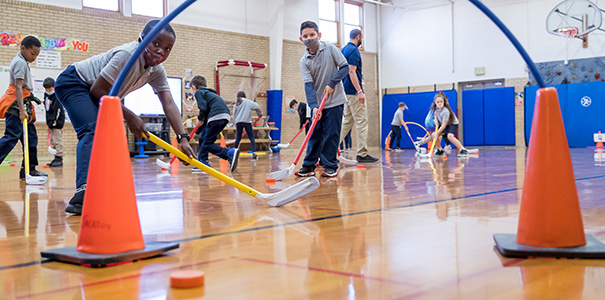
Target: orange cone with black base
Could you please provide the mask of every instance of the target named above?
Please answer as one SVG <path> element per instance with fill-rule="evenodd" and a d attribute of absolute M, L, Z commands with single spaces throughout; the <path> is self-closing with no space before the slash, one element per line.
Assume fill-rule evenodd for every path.
<path fill-rule="evenodd" d="M 44 251 L 40 252 L 43 257 L 59 261 L 95 267 L 101 267 L 115 265 L 123 262 L 134 261 L 159 255 L 166 251 L 180 247 L 178 243 L 168 242 L 156 242 L 144 243 L 137 208 L 130 158 L 127 143 L 121 106 L 119 98 L 106 96 L 101 99 L 91 156 L 79 236 L 77 247 L 69 247 Z"/>
<path fill-rule="evenodd" d="M 110 254 L 144 248 L 145 244 L 143 240 L 138 213 L 131 165 L 120 101 L 118 97 L 103 97 L 98 116 L 89 167 L 90 171 L 88 175 L 87 186 L 82 214 L 81 228 L 79 236 L 77 250 L 82 252 Z"/>
<path fill-rule="evenodd" d="M 556 89 L 552 88 L 538 90 L 529 147 L 528 151 L 517 238 L 518 243 L 538 247 L 567 247 L 578 246 L 586 244 L 581 213 L 570 154 L 558 99 Z"/>
<path fill-rule="evenodd" d="M 556 89 L 552 88 L 543 88 L 538 90 L 529 145 L 517 235 L 501 234 L 495 234 L 494 238 L 499 251 L 506 256 L 578 257 L 583 258 L 605 258 L 605 246 L 593 236 L 584 234 L 583 224 L 570 154 Z"/>

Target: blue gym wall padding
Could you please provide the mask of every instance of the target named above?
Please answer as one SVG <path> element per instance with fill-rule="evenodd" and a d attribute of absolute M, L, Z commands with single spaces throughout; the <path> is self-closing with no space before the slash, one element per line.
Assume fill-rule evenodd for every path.
<path fill-rule="evenodd" d="M 592 135 L 598 131 L 605 132 L 605 82 L 590 82 L 588 83 L 577 83 L 569 85 L 566 106 L 566 112 L 564 116 L 568 124 L 566 127 L 567 136 L 570 147 L 579 147 L 596 146 Z M 590 104 L 586 106 L 582 105 L 582 98 L 591 99 Z"/>
<path fill-rule="evenodd" d="M 468 146 L 485 145 L 484 118 L 484 90 L 468 90 L 462 92 L 463 112 L 463 116 L 462 121 L 463 125 L 463 145 Z"/>
<path fill-rule="evenodd" d="M 484 127 L 485 145 L 515 145 L 515 123 L 514 100 L 514 87 L 503 87 L 503 88 L 484 89 Z M 465 111 L 468 107 L 464 106 Z"/>
<path fill-rule="evenodd" d="M 281 131 L 282 110 L 283 94 L 283 90 L 267 90 L 267 114 L 269 117 L 268 122 L 275 122 L 275 127 L 279 129 L 270 131 L 270 135 L 273 141 L 280 141 Z"/>
<path fill-rule="evenodd" d="M 531 87 L 526 87 L 524 91 L 525 92 L 524 99 L 524 109 L 525 139 L 526 145 L 529 145 L 529 141 L 533 119 L 534 110 L 536 98 L 536 93 L 539 87 L 533 86 Z M 559 103 L 563 117 L 564 125 L 568 137 L 569 139 L 569 126 L 568 121 L 566 117 L 567 106 L 568 90 L 568 85 L 555 85 L 559 99 Z"/>
<path fill-rule="evenodd" d="M 382 127 L 381 146 L 385 148 L 385 141 L 387 136 L 391 130 L 391 124 L 394 114 L 398 107 L 398 102 L 404 102 L 409 107 L 404 112 L 404 121 L 409 122 L 415 122 L 424 126 L 425 118 L 433 101 L 434 95 L 438 92 L 425 92 L 421 93 L 395 94 L 383 95 L 382 118 Z M 457 92 L 454 90 L 441 91 L 448 97 L 450 105 L 453 111 L 457 114 Z M 424 136 L 426 132 L 417 126 L 413 125 L 408 125 L 413 139 Z M 402 126 L 402 137 L 401 148 L 414 148 L 414 147 Z"/>

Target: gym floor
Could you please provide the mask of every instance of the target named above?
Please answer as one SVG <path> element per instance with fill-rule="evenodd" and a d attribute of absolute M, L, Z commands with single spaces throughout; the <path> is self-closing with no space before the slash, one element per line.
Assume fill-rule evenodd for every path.
<path fill-rule="evenodd" d="M 162 171 L 155 165 L 155 158 L 132 160 L 141 225 L 146 241 L 180 241 L 180 248 L 155 258 L 99 269 L 47 261 L 40 257 L 40 251 L 76 245 L 81 218 L 67 215 L 63 210 L 75 189 L 75 163 L 67 162 L 63 168 L 43 169 L 49 172 L 48 184 L 37 187 L 18 180 L 18 167 L 0 166 L 0 182 L 4 195 L 0 207 L 0 299 L 217 299 L 599 299 L 605 292 L 605 260 L 530 259 L 504 258 L 495 248 L 492 235 L 496 233 L 516 233 L 523 181 L 526 149 L 510 147 L 479 147 L 479 154 L 462 159 L 456 157 L 428 159 L 417 158 L 413 149 L 397 152 L 382 152 L 380 162 L 362 167 L 342 165 L 338 178 L 319 178 L 321 187 L 305 197 L 279 208 L 273 208 L 203 173 L 192 173 L 190 167 L 175 164 L 170 171 Z M 605 205 L 601 200 L 605 164 L 594 161 L 594 149 L 570 149 L 586 233 L 605 241 Z M 288 149 L 279 154 L 260 155 L 258 161 L 242 155 L 234 178 L 263 192 L 274 192 L 300 180 L 293 176 L 269 186 L 264 180 L 270 172 L 287 167 L 293 159 L 295 150 Z M 170 272 L 189 269 L 205 271 L 205 287 L 188 290 L 170 289 Z M 215 158 L 211 158 L 212 167 L 227 169 Z"/>

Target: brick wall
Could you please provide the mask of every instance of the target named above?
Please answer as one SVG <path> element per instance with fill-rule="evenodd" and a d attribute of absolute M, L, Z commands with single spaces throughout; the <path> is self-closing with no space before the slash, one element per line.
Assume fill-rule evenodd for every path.
<path fill-rule="evenodd" d="M 79 10 L 12 0 L 0 0 L 0 9 L 3 13 L 2 31 L 13 32 L 26 35 L 31 34 L 47 37 L 70 37 L 88 40 L 90 44 L 88 52 L 62 51 L 62 69 L 73 63 L 106 51 L 118 45 L 135 40 L 149 19 L 142 17 L 126 17 L 116 14 L 90 10 Z M 215 87 L 215 63 L 220 60 L 234 59 L 262 63 L 269 63 L 269 38 L 265 37 L 173 24 L 177 37 L 174 49 L 167 61 L 163 64 L 169 77 L 184 77 L 186 68 L 193 69 L 194 75 L 203 75 L 207 79 L 209 87 Z M 299 69 L 299 62 L 304 52 L 304 46 L 299 42 L 284 40 L 283 45 L 282 86 L 284 94 L 282 121 L 282 142 L 288 142 L 298 131 L 298 115 L 287 113 L 286 96 L 293 95 L 298 101 L 305 101 L 304 88 Z M 370 132 L 377 132 L 379 128 L 379 116 L 376 71 L 376 54 L 362 52 L 364 80 L 364 88 L 367 96 Z M 240 86 L 241 78 L 221 76 L 221 96 L 227 101 L 234 101 Z M 64 137 L 66 160 L 75 160 L 77 137 L 70 124 L 65 124 Z M 52 157 L 46 150 L 46 125 L 40 122 L 37 126 L 40 138 L 40 145 L 45 147 L 39 149 L 40 162 L 44 163 Z M 0 65 L 8 66 L 18 51 L 18 47 L 0 47 Z M 260 92 L 268 91 L 270 84 L 270 66 L 263 71 Z M 379 146 L 379 136 L 370 133 L 368 140 L 369 147 Z M 256 98 L 262 110 L 266 113 L 266 97 L 260 96 Z M 20 145 L 13 150 L 12 161 L 18 161 L 21 154 Z M 195 105 L 193 112 L 183 112 L 183 119 L 199 114 Z M 300 137 L 290 149 L 299 147 L 304 138 Z M 4 132 L 4 123 L 0 121 L 0 131 Z M 355 146 L 355 133 L 353 136 Z"/>

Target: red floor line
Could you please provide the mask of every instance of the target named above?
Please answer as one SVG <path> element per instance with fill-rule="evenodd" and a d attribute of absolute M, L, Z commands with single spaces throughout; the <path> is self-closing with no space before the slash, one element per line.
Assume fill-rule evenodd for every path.
<path fill-rule="evenodd" d="M 23 299 L 38 296 L 50 294 L 75 289 L 85 288 L 87 287 L 105 284 L 114 282 L 124 280 L 140 277 L 144 275 L 146 276 L 175 270 L 182 269 L 194 266 L 213 263 L 218 262 L 224 261 L 227 259 L 217 259 L 215 260 L 205 261 L 203 262 L 186 265 L 179 266 L 145 273 L 140 273 L 132 275 L 95 282 L 74 286 L 67 287 L 54 290 L 51 290 L 34 294 L 31 294 L 23 296 L 18 296 L 17 299 Z"/>
<path fill-rule="evenodd" d="M 454 284 L 458 284 L 463 281 L 464 281 L 498 270 L 502 269 L 504 267 L 509 267 L 523 261 L 527 258 L 515 258 L 502 263 L 502 266 L 498 266 L 491 268 L 486 269 L 455 279 L 448 281 L 438 285 L 440 289 Z M 427 286 L 425 290 L 419 291 L 415 293 L 398 298 L 395 300 L 404 300 L 415 299 L 419 297 L 424 296 L 430 292 L 432 292 L 435 286 Z"/>
<path fill-rule="evenodd" d="M 366 275 L 337 271 L 311 267 L 294 265 L 290 264 L 282 263 L 271 261 L 262 260 L 251 258 L 240 258 L 238 259 L 253 262 L 283 266 L 294 268 L 307 270 L 345 276 L 349 277 L 353 277 L 361 279 L 367 279 L 387 283 L 391 283 L 399 285 L 408 286 L 418 286 L 411 283 L 401 281 L 397 281 L 384 278 L 367 276 Z"/>

